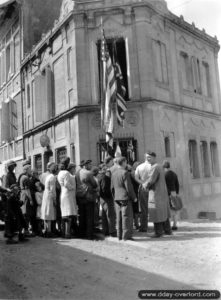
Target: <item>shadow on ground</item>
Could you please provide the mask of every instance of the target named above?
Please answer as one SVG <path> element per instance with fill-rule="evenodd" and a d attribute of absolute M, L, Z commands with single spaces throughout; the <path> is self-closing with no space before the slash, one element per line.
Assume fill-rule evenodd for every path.
<path fill-rule="evenodd" d="M 165 277 L 157 275 L 151 272 L 146 272 L 136 268 L 108 259 L 62 244 L 55 240 L 51 240 L 39 238 L 35 238 L 24 244 L 14 245 L 6 245 L 1 234 L 0 245 L 1 256 L 0 257 L 0 298 L 7 299 L 66 299 L 87 300 L 92 299 L 119 300 L 123 299 L 132 300 L 138 299 L 138 291 L 145 289 L 193 289 L 193 287 L 184 284 L 178 281 L 171 280 Z M 102 248 L 102 241 L 98 242 L 88 242 L 88 246 L 91 243 L 100 243 Z"/>

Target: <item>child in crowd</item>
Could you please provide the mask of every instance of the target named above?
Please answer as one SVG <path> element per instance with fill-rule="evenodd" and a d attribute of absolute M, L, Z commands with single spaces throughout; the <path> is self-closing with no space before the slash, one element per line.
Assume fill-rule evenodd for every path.
<path fill-rule="evenodd" d="M 35 193 L 35 197 L 37 205 L 36 217 L 37 223 L 37 233 L 38 235 L 42 235 L 42 228 L 41 211 L 42 201 L 43 195 L 43 191 L 44 187 L 42 183 L 38 181 L 38 182 L 35 183 L 36 192 Z"/>

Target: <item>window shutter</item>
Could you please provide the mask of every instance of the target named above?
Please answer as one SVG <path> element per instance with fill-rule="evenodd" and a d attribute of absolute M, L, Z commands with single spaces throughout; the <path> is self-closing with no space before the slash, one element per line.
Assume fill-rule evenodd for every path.
<path fill-rule="evenodd" d="M 41 74 L 39 74 L 35 76 L 35 80 L 34 91 L 35 95 L 34 99 L 35 107 L 34 105 L 35 117 L 35 122 L 43 122 L 45 119 L 46 112 L 45 109 L 46 93 L 45 88 L 45 79 L 43 75 Z"/>
<path fill-rule="evenodd" d="M 9 115 L 9 103 L 2 102 L 2 108 L 1 125 L 1 130 L 2 142 L 6 142 L 9 141 L 10 137 L 10 130 Z"/>
<path fill-rule="evenodd" d="M 46 87 L 46 119 L 45 121 L 49 119 L 53 116 L 53 95 L 52 91 L 53 87 L 53 74 L 50 67 L 48 66 L 47 66 L 45 71 L 46 81 L 45 79 Z"/>
<path fill-rule="evenodd" d="M 15 100 L 14 99 L 10 99 L 9 103 L 9 130 L 10 134 L 9 135 L 9 139 L 11 140 L 15 139 L 16 136 L 17 138 L 17 132 L 18 128 L 17 123 L 17 104 Z"/>
<path fill-rule="evenodd" d="M 46 67 L 45 72 L 44 74 L 38 74 L 35 78 L 35 89 L 34 87 L 35 95 L 35 121 L 38 122 L 42 122 L 46 121 L 52 117 L 53 113 L 53 107 L 52 80 L 52 72 L 50 66 Z"/>

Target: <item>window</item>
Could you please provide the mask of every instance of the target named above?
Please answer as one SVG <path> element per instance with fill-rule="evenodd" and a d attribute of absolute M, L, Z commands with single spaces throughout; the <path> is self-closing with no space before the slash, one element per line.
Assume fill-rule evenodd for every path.
<path fill-rule="evenodd" d="M 67 51 L 67 73 L 68 79 L 72 79 L 73 77 L 73 61 L 72 57 L 73 53 L 72 48 L 69 48 Z"/>
<path fill-rule="evenodd" d="M 42 156 L 43 155 L 39 154 L 35 156 L 34 161 L 35 168 L 40 176 L 41 173 L 42 175 Z"/>
<path fill-rule="evenodd" d="M 171 157 L 171 152 L 170 143 L 170 139 L 167 135 L 164 139 L 165 151 L 165 156 L 167 157 Z"/>
<path fill-rule="evenodd" d="M 19 69 L 20 65 L 20 44 L 19 33 L 17 33 L 14 38 L 14 69 L 16 73 Z"/>
<path fill-rule="evenodd" d="M 203 61 L 203 66 L 204 78 L 205 94 L 207 97 L 211 97 L 211 89 L 210 76 L 210 72 L 208 63 L 204 62 Z"/>
<path fill-rule="evenodd" d="M 197 149 L 197 142 L 194 140 L 189 140 L 188 149 L 189 147 L 189 154 L 190 168 L 190 172 L 193 178 L 198 178 L 200 177 L 199 168 L 198 158 Z"/>
<path fill-rule="evenodd" d="M 2 84 L 2 57 L 0 52 L 0 88 Z"/>
<path fill-rule="evenodd" d="M 220 172 L 219 163 L 218 152 L 217 143 L 215 142 L 211 142 L 210 145 L 211 162 L 211 166 L 212 174 L 213 176 L 218 177 L 220 176 Z"/>
<path fill-rule="evenodd" d="M 192 80 L 192 72 L 189 58 L 187 54 L 183 52 L 181 52 L 180 55 L 181 66 L 182 82 L 183 89 L 190 90 L 191 90 L 193 85 Z"/>
<path fill-rule="evenodd" d="M 197 57 L 192 57 L 191 61 L 193 77 L 193 82 L 194 92 L 200 94 L 202 94 L 201 83 L 201 79 L 200 66 L 199 59 L 195 58 Z"/>
<path fill-rule="evenodd" d="M 58 164 L 60 163 L 62 159 L 67 157 L 67 151 L 66 147 L 61 147 L 63 148 L 58 148 L 56 151 L 56 163 Z"/>
<path fill-rule="evenodd" d="M 130 164 L 137 160 L 137 141 L 132 138 L 133 139 L 119 139 L 116 141 L 115 139 L 113 146 L 113 150 L 112 148 L 107 149 L 107 143 L 104 141 L 100 141 L 98 144 L 98 157 L 100 162 L 103 162 L 105 158 L 108 154 L 112 156 L 113 158 L 115 155 L 115 153 L 120 151 L 122 156 L 124 156 L 127 158 L 127 162 Z"/>
<path fill-rule="evenodd" d="M 129 99 L 128 83 L 127 72 L 127 66 L 126 49 L 125 40 L 122 38 L 119 38 L 115 39 L 106 39 L 107 43 L 108 50 L 110 54 L 113 63 L 113 58 L 114 46 L 116 46 L 115 51 L 116 49 L 116 54 L 121 70 L 123 78 L 125 89 L 126 87 L 126 91 L 125 100 L 128 101 Z M 102 90 L 102 69 L 101 50 L 101 41 L 98 41 L 97 45 L 98 55 L 99 78 L 100 87 L 100 94 Z"/>
<path fill-rule="evenodd" d="M 163 83 L 168 83 L 168 71 L 167 66 L 166 49 L 166 45 L 163 43 L 159 41 L 153 41 L 154 60 L 155 68 L 155 72 L 156 80 Z"/>
<path fill-rule="evenodd" d="M 201 141 L 200 144 L 201 159 L 202 171 L 203 177 L 210 177 L 210 171 L 209 158 L 207 142 L 205 141 Z"/>
<path fill-rule="evenodd" d="M 54 89 L 55 109 L 55 114 L 57 115 L 66 110 L 65 91 L 65 81 L 64 62 L 64 58 L 62 55 L 54 64 Z"/>
<path fill-rule="evenodd" d="M 30 108 L 30 86 L 28 83 L 27 88 L 27 108 Z"/>
<path fill-rule="evenodd" d="M 9 80 L 10 79 L 11 71 L 11 48 L 9 44 L 6 49 L 6 80 Z"/>

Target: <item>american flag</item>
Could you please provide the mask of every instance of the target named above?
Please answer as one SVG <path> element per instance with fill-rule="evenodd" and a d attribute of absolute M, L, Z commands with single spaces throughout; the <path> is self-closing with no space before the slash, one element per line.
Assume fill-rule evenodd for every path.
<path fill-rule="evenodd" d="M 102 126 L 106 133 L 106 140 L 107 144 L 111 147 L 113 147 L 113 141 L 114 119 L 114 102 L 115 104 L 117 86 L 115 78 L 115 72 L 107 45 L 106 39 L 104 34 L 104 30 L 102 31 L 101 52 L 101 56 L 103 68 L 102 67 L 103 75 L 103 90 L 101 102 L 101 118 Z"/>
<path fill-rule="evenodd" d="M 114 49 L 114 58 L 115 76 L 117 85 L 116 102 L 116 114 L 118 123 L 120 126 L 124 126 L 125 112 L 127 109 L 125 98 L 126 94 L 126 88 L 124 84 L 123 76 L 122 74 L 120 65 L 118 61 L 116 48 L 116 44 L 115 42 Z"/>

